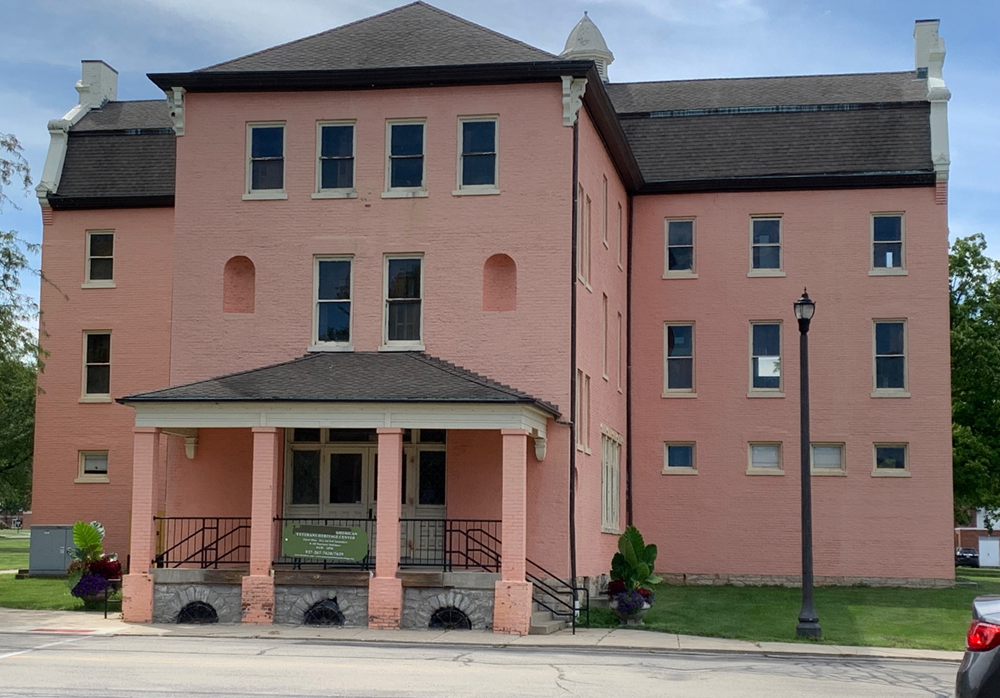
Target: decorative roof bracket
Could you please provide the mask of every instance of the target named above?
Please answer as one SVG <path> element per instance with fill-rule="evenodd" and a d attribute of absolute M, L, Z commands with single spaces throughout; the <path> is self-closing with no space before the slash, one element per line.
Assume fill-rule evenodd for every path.
<path fill-rule="evenodd" d="M 562 80 L 563 120 L 564 126 L 572 126 L 576 123 L 578 112 L 582 105 L 582 100 L 585 93 L 587 82 L 587 78 L 576 78 L 569 76 L 562 76 Z"/>

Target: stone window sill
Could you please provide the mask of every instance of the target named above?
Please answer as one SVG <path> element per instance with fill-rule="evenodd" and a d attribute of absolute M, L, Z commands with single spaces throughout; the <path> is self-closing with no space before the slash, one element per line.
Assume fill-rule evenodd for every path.
<path fill-rule="evenodd" d="M 777 468 L 749 468 L 746 472 L 747 475 L 783 476 L 785 473 L 783 469 Z"/>
<path fill-rule="evenodd" d="M 85 289 L 110 288 L 112 289 L 117 287 L 114 281 L 90 281 L 82 284 L 80 288 Z"/>
<path fill-rule="evenodd" d="M 502 192 L 497 188 L 485 188 L 483 189 L 459 189 L 451 191 L 453 196 L 475 196 L 494 195 L 498 195 Z"/>
<path fill-rule="evenodd" d="M 385 199 L 400 198 L 425 198 L 429 196 L 427 190 L 421 189 L 419 190 L 393 190 L 382 192 L 381 197 Z"/>
<path fill-rule="evenodd" d="M 85 475 L 76 478 L 74 482 L 78 484 L 92 484 L 109 483 L 110 481 L 106 475 Z"/>
<path fill-rule="evenodd" d="M 874 469 L 872 472 L 872 477 L 908 478 L 911 477 L 911 473 L 907 470 L 903 469 Z"/>
<path fill-rule="evenodd" d="M 96 396 L 92 395 L 90 396 L 84 396 L 78 399 L 78 403 L 110 403 L 113 401 L 111 395 L 104 395 Z"/>
<path fill-rule="evenodd" d="M 761 270 L 752 270 L 746 275 L 749 277 L 786 277 L 786 272 L 779 270 L 759 269 Z"/>
<path fill-rule="evenodd" d="M 326 190 L 315 192 L 311 195 L 311 199 L 354 199 L 358 197 L 357 191 L 353 190 Z"/>
<path fill-rule="evenodd" d="M 274 190 L 263 190 L 243 194 L 242 198 L 244 201 L 259 200 L 284 200 L 288 199 L 286 191 Z"/>
<path fill-rule="evenodd" d="M 685 467 L 669 467 L 669 466 L 662 471 L 662 475 L 697 475 L 698 473 L 697 469 Z"/>

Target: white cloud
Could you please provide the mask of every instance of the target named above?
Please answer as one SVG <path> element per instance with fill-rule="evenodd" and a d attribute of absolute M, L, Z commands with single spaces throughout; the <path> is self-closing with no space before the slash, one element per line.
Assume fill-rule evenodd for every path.
<path fill-rule="evenodd" d="M 619 7 L 631 5 L 639 8 L 652 17 L 674 23 L 707 26 L 712 25 L 743 24 L 767 18 L 767 13 L 756 0 L 588 0 L 588 4 L 607 4 Z"/>

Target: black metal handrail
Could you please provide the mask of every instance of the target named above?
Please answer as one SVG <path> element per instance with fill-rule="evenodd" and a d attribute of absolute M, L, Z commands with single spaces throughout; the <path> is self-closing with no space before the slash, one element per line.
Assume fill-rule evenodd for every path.
<path fill-rule="evenodd" d="M 273 562 L 273 566 L 284 565 L 296 570 L 307 569 L 357 569 L 368 570 L 374 567 L 376 543 L 376 521 L 374 517 L 361 519 L 302 517 L 274 517 L 277 557 Z M 297 523 L 336 527 L 362 528 L 368 537 L 368 553 L 362 560 L 356 561 L 352 560 L 307 558 L 282 555 L 281 541 L 282 529 L 287 523 Z"/>
<path fill-rule="evenodd" d="M 249 564 L 250 517 L 154 517 L 154 526 L 160 539 L 161 552 L 157 553 L 154 562 L 157 568 L 196 565 L 203 569 L 218 568 L 220 564 Z"/>
<path fill-rule="evenodd" d="M 441 519 L 426 519 L 408 518 L 400 520 L 401 551 L 400 565 L 415 567 L 439 567 L 445 571 L 479 569 L 489 572 L 499 572 L 502 546 L 500 536 L 501 520 Z"/>
<path fill-rule="evenodd" d="M 533 601 L 556 617 L 568 619 L 574 635 L 578 623 L 580 594 L 584 597 L 584 605 L 586 609 L 586 627 L 590 627 L 590 608 L 589 589 L 572 584 L 568 581 L 562 579 L 531 560 L 526 558 L 526 579 L 533 583 Z M 571 597 L 570 602 L 565 599 L 566 595 Z"/>

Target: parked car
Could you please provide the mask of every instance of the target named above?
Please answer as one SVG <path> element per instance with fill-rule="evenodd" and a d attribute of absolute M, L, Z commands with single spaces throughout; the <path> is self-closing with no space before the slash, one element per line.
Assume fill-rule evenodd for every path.
<path fill-rule="evenodd" d="M 967 635 L 966 651 L 956 679 L 956 698 L 986 698 L 1000 695 L 1000 596 L 982 596 L 975 599 L 972 606 L 973 619 Z"/>
<path fill-rule="evenodd" d="M 962 566 L 979 567 L 979 552 L 974 548 L 961 547 L 956 549 L 955 564 L 957 566 Z"/>

